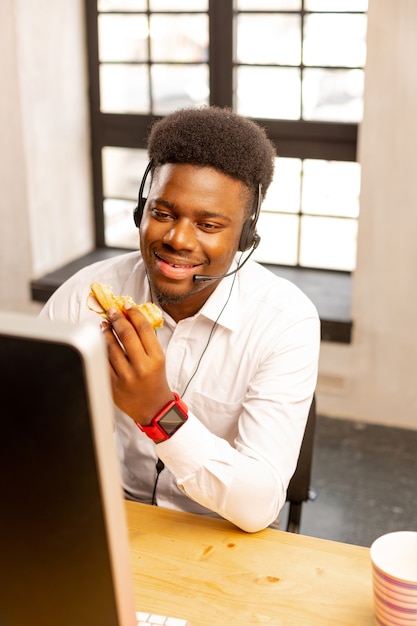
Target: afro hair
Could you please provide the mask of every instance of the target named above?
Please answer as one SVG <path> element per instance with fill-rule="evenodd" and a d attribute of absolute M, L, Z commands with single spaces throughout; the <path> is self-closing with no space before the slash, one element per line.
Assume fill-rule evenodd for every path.
<path fill-rule="evenodd" d="M 262 184 L 262 193 L 264 197 L 273 177 L 275 152 L 274 144 L 268 139 L 264 129 L 253 121 L 239 115 L 227 108 L 211 106 L 198 108 L 181 109 L 155 122 L 148 137 L 148 151 L 153 169 L 166 163 L 185 163 L 200 166 L 208 166 L 244 183 L 252 191 L 256 191 Z"/>

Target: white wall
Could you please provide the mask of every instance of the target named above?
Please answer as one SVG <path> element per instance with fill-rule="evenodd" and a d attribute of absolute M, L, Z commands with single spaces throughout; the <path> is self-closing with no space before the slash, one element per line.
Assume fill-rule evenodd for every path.
<path fill-rule="evenodd" d="M 0 4 L 0 77 L 2 88 L 0 103 L 1 142 L 0 147 L 0 309 L 34 311 L 40 308 L 30 302 L 29 280 L 91 249 L 93 242 L 91 189 L 89 155 L 89 130 L 84 26 L 82 0 L 2 0 Z"/>
<path fill-rule="evenodd" d="M 23 309 L 29 305 L 27 280 L 31 272 L 31 252 L 30 233 L 28 225 L 26 170 L 24 154 L 18 74 L 18 62 L 16 46 L 15 9 L 13 0 L 4 0 L 0 4 L 0 83 L 2 87 L 2 96 L 0 100 L 0 118 L 1 130 L 0 153 L 0 308 Z"/>
<path fill-rule="evenodd" d="M 318 390 L 318 405 L 321 412 L 331 415 L 417 428 L 417 160 L 415 155 L 417 140 L 417 1 L 411 0 L 369 0 L 368 53 L 366 68 L 364 121 L 361 125 L 359 159 L 362 165 L 362 179 L 357 268 L 353 282 L 353 303 L 354 337 L 351 346 L 323 344 L 322 349 Z"/>
<path fill-rule="evenodd" d="M 354 334 L 352 345 L 322 344 L 318 394 L 318 411 L 328 415 L 417 428 L 417 388 L 415 371 L 417 363 L 417 244 L 417 167 L 413 152 L 417 143 L 417 0 L 370 0 L 364 122 L 361 127 L 359 157 L 362 164 L 362 185 L 357 268 L 353 282 L 353 302 Z M 0 0 L 0 78 L 5 97 L 0 98 L 0 120 L 2 132 L 0 147 L 0 309 L 32 311 L 38 307 L 31 303 L 28 284 L 30 280 L 89 250 L 92 246 L 91 183 L 90 178 L 83 0 Z"/>

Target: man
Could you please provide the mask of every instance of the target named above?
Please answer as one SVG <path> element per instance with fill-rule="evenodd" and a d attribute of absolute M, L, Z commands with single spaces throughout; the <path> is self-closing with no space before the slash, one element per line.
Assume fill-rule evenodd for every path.
<path fill-rule="evenodd" d="M 128 307 L 123 314 L 112 309 L 103 329 L 107 344 L 114 401 L 116 405 L 116 437 L 126 498 L 193 512 L 222 516 L 250 533 L 274 523 L 285 501 L 287 485 L 294 471 L 316 382 L 319 345 L 319 322 L 315 308 L 300 290 L 247 258 L 260 241 L 255 228 L 261 202 L 272 179 L 275 150 L 260 126 L 223 108 L 209 107 L 177 111 L 154 124 L 148 140 L 150 188 L 147 199 L 140 198 L 134 216 L 139 229 L 140 250 L 84 268 L 57 290 L 41 313 L 53 319 L 90 320 L 95 324 L 97 316 L 86 308 L 90 282 L 109 283 L 117 295 L 131 295 L 137 303 L 153 301 L 163 309 L 164 326 L 155 333 L 140 311 Z"/>

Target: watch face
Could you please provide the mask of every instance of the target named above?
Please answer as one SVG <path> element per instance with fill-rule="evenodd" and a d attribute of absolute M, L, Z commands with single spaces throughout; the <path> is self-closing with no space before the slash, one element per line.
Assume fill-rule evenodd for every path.
<path fill-rule="evenodd" d="M 183 414 L 178 407 L 174 405 L 159 421 L 158 419 L 158 424 L 166 434 L 170 437 L 186 420 Z"/>

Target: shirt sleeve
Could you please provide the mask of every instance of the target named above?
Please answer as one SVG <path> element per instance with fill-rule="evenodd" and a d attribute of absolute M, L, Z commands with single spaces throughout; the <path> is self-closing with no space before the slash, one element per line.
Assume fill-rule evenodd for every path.
<path fill-rule="evenodd" d="M 78 275 L 74 275 L 59 287 L 49 299 L 41 310 L 38 316 L 52 320 L 63 320 L 77 323 L 82 320 L 81 310 L 85 310 L 84 318 L 97 323 L 97 315 L 87 309 L 87 297 L 89 290 L 87 281 L 87 287 L 83 287 L 79 280 Z M 80 306 L 83 301 L 83 307 Z"/>
<path fill-rule="evenodd" d="M 248 532 L 255 532 L 264 528 L 277 517 L 281 503 L 285 496 L 280 485 L 276 480 L 273 473 L 255 459 L 244 456 L 224 440 L 213 435 L 193 414 L 189 414 L 188 422 L 168 441 L 158 444 L 157 451 L 159 457 L 176 477 L 178 487 L 189 497 Z M 271 499 L 270 494 L 275 494 Z"/>
<path fill-rule="evenodd" d="M 239 421 L 237 435 L 233 444 L 215 435 L 202 422 L 201 417 L 190 412 L 188 420 L 171 439 L 157 445 L 157 453 L 176 478 L 178 487 L 189 497 L 248 532 L 256 532 L 266 527 L 276 520 L 285 501 L 288 484 L 295 469 L 310 407 L 316 384 L 319 343 L 319 324 L 317 318 L 311 317 L 287 329 L 285 341 L 288 349 L 272 352 L 249 385 Z"/>

